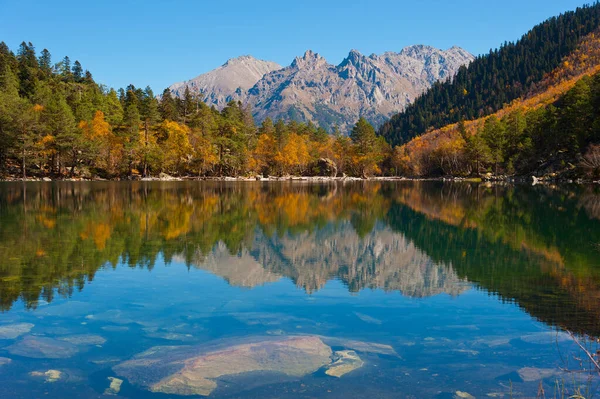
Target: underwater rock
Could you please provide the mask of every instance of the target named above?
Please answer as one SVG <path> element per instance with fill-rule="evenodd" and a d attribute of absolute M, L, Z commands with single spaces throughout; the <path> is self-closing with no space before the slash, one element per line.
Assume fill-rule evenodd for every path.
<path fill-rule="evenodd" d="M 68 342 L 75 345 L 103 345 L 106 341 L 106 339 L 102 337 L 97 335 L 87 334 L 83 334 L 79 335 L 75 335 L 64 337 L 58 339 L 62 341 Z"/>
<path fill-rule="evenodd" d="M 129 327 L 125 326 L 105 326 L 101 327 L 102 330 L 110 332 L 124 332 L 129 330 Z"/>
<path fill-rule="evenodd" d="M 110 383 L 109 387 L 105 389 L 104 394 L 105 395 L 117 395 L 120 391 L 123 380 L 113 377 L 107 377 L 110 382 Z"/>
<path fill-rule="evenodd" d="M 90 360 L 91 363 L 98 365 L 102 365 L 112 363 L 117 363 L 122 361 L 122 359 L 121 358 L 113 357 L 108 357 L 106 358 L 97 359 L 93 360 Z"/>
<path fill-rule="evenodd" d="M 552 377 L 558 374 L 560 370 L 554 369 L 545 369 L 530 367 L 526 367 L 518 370 L 518 373 L 522 380 L 526 382 L 530 382 L 537 381 Z"/>
<path fill-rule="evenodd" d="M 85 318 L 90 321 L 96 321 L 122 325 L 133 324 L 137 321 L 130 317 L 130 315 L 120 310 L 109 310 L 104 312 L 96 314 L 88 314 Z"/>
<path fill-rule="evenodd" d="M 55 370 L 49 370 L 45 372 L 30 372 L 29 375 L 33 377 L 40 378 L 38 377 L 44 378 L 45 382 L 50 383 L 52 383 L 58 381 L 63 377 L 63 373 L 61 371 Z"/>
<path fill-rule="evenodd" d="M 17 323 L 19 324 L 4 325 L 0 326 L 0 339 L 15 339 L 24 334 L 29 333 L 34 326 L 34 324 L 28 323 Z"/>
<path fill-rule="evenodd" d="M 382 321 L 373 317 L 370 316 L 362 313 L 354 312 L 354 315 L 360 319 L 361 321 L 372 324 L 381 325 L 382 323 Z"/>
<path fill-rule="evenodd" d="M 150 338 L 161 339 L 172 341 L 189 341 L 194 339 L 194 336 L 190 334 L 184 334 L 169 332 L 151 332 L 145 335 Z"/>
<path fill-rule="evenodd" d="M 312 336 L 298 336 L 282 338 L 264 338 L 258 341 L 207 351 L 203 348 L 185 347 L 155 347 L 113 368 L 118 375 L 126 377 L 131 383 L 143 386 L 153 392 L 180 395 L 209 395 L 217 386 L 217 379 L 224 376 L 255 372 L 266 372 L 277 373 L 292 377 L 300 377 L 314 372 L 331 362 L 332 350 L 320 338 Z"/>
<path fill-rule="evenodd" d="M 550 344 L 560 342 L 567 342 L 573 339 L 566 333 L 562 332 L 550 332 L 544 332 L 529 334 L 520 337 L 521 340 L 527 343 L 534 344 Z"/>
<path fill-rule="evenodd" d="M 327 375 L 339 378 L 348 373 L 362 367 L 364 363 L 357 354 L 353 351 L 336 351 L 333 357 L 334 360 L 332 364 L 328 366 L 325 372 Z"/>
<path fill-rule="evenodd" d="M 10 354 L 32 358 L 50 358 L 54 359 L 63 358 L 68 358 L 74 355 L 79 351 L 76 345 L 66 342 L 44 337 L 27 336 L 20 341 L 6 348 Z"/>
<path fill-rule="evenodd" d="M 0 357 L 0 366 L 2 366 L 10 364 L 13 361 L 9 358 L 3 357 Z"/>
<path fill-rule="evenodd" d="M 390 345 L 375 343 L 352 340 L 344 339 L 340 338 L 330 337 L 321 336 L 320 338 L 326 343 L 331 346 L 337 346 L 342 347 L 364 353 L 381 354 L 381 355 L 398 356 L 397 352 Z"/>
<path fill-rule="evenodd" d="M 474 399 L 476 398 L 472 395 L 466 392 L 458 391 L 457 390 L 454 396 L 455 399 Z"/>

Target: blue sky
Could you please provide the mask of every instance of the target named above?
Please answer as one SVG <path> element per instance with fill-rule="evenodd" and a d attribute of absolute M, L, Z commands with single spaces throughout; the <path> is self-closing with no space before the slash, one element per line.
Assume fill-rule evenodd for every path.
<path fill-rule="evenodd" d="M 38 51 L 48 47 L 55 63 L 66 55 L 78 60 L 91 71 L 98 82 L 114 87 L 123 87 L 130 83 L 143 87 L 150 85 L 157 93 L 172 83 L 194 77 L 220 65 L 230 58 L 246 54 L 288 65 L 294 57 L 311 49 L 323 55 L 329 62 L 337 64 L 354 48 L 365 54 L 397 51 L 411 44 L 425 44 L 443 48 L 458 45 L 475 54 L 483 53 L 507 40 L 516 40 L 534 25 L 552 16 L 582 5 L 584 0 L 507 0 L 501 1 L 449 0 L 303 0 L 299 1 L 245 0 L 181 0 L 137 0 L 58 1 L 0 0 L 0 41 L 5 41 L 15 52 L 21 40 L 31 41 Z"/>

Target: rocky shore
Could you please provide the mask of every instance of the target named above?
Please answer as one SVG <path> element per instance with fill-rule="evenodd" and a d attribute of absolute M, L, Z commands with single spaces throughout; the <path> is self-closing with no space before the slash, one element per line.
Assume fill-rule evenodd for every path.
<path fill-rule="evenodd" d="M 342 182 L 365 181 L 433 181 L 456 182 L 487 183 L 524 184 L 600 184 L 600 180 L 580 178 L 567 178 L 557 175 L 533 176 L 497 176 L 490 174 L 474 177 L 443 176 L 439 177 L 410 177 L 390 176 L 366 177 L 339 176 L 335 177 L 327 176 L 249 176 L 223 176 L 215 177 L 173 176 L 163 173 L 157 176 L 149 177 L 131 176 L 133 177 L 112 179 L 75 177 L 69 178 L 31 177 L 25 178 L 12 176 L 0 178 L 0 182 L 12 182 L 25 181 L 29 182 L 78 181 L 201 181 L 230 182 L 316 182 Z"/>

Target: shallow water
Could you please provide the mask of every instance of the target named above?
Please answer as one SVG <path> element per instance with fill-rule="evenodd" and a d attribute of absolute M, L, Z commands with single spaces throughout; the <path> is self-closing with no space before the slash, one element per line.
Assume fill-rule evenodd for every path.
<path fill-rule="evenodd" d="M 210 397 L 239 398 L 367 398 L 537 397 L 542 386 L 548 399 L 579 390 L 588 398 L 598 394 L 598 379 L 588 372 L 574 372 L 592 368 L 568 331 L 594 352 L 594 338 L 600 336 L 600 190 L 592 187 L 487 187 L 483 185 L 397 182 L 308 185 L 299 183 L 94 183 L 0 183 L 0 398 L 94 398 L 112 394 L 125 398 L 165 398 L 187 393 L 180 383 L 174 393 L 163 382 L 189 365 L 207 364 L 202 387 L 211 386 Z M 363 365 L 338 378 L 325 374 L 337 351 L 353 349 Z M 288 345 L 298 337 L 307 338 L 309 355 Z M 315 360 L 315 345 L 324 352 L 324 359 Z M 109 377 L 124 381 L 111 389 Z M 162 351 L 156 346 L 178 347 Z"/>

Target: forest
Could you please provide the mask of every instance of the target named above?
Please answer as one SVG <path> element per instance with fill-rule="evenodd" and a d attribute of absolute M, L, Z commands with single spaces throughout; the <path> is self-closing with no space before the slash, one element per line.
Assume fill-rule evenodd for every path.
<path fill-rule="evenodd" d="M 449 80 L 436 83 L 433 87 L 407 107 L 404 111 L 394 116 L 380 128 L 379 133 L 393 145 L 403 144 L 431 129 L 440 128 L 460 121 L 480 118 L 494 113 L 513 100 L 524 97 L 540 89 L 539 85 L 547 74 L 561 66 L 562 60 L 575 50 L 582 39 L 600 27 L 600 2 L 592 4 L 550 19 L 536 26 L 516 42 L 505 42 L 502 46 L 476 58 L 469 66 L 461 68 L 455 77 Z"/>
<path fill-rule="evenodd" d="M 32 43 L 22 42 L 15 54 L 5 43 L 0 43 L 0 178 L 9 179 L 138 179 L 159 177 L 163 174 L 189 178 L 296 176 L 335 176 L 472 177 L 539 176 L 557 179 L 600 179 L 600 51 L 600 2 L 551 19 L 535 27 L 515 43 L 506 43 L 498 49 L 479 57 L 452 80 L 436 84 L 399 115 L 394 117 L 377 132 L 364 118 L 359 119 L 350 132 L 328 131 L 311 123 L 267 119 L 257 125 L 248 106 L 233 101 L 221 110 L 206 105 L 200 96 L 186 90 L 182 96 L 175 96 L 167 89 L 157 96 L 150 88 L 128 87 L 116 90 L 96 83 L 91 73 L 67 56 L 55 64 L 47 48 L 38 53 Z"/>
<path fill-rule="evenodd" d="M 221 176 L 345 174 L 361 177 L 381 173 L 383 164 L 392 151 L 384 139 L 376 136 L 375 129 L 364 120 L 360 119 L 349 135 L 335 131 L 332 135 L 312 124 L 265 120 L 259 127 L 255 124 L 250 110 L 239 103 L 231 102 L 221 111 L 209 107 L 187 89 L 182 98 L 174 97 L 168 89 L 157 97 L 149 86 L 143 89 L 132 86 L 116 90 L 97 84 L 90 73 L 77 61 L 73 62 L 67 57 L 53 65 L 50 52 L 45 48 L 38 56 L 33 44 L 23 42 L 15 55 L 5 43 L 0 43 L 0 176 L 68 178 L 72 177 L 113 179 L 155 176 L 164 173 L 180 176 Z"/>
<path fill-rule="evenodd" d="M 592 179 L 600 179 L 600 116 L 597 112 L 600 107 L 600 71 L 590 75 L 585 74 L 580 78 L 560 83 L 542 94 L 527 100 L 519 101 L 491 116 L 472 121 L 462 121 L 457 124 L 425 134 L 395 148 L 392 163 L 400 174 L 414 176 L 480 176 L 486 172 L 495 175 L 524 176 L 528 175 L 547 176 L 570 179 L 585 177 Z"/>

